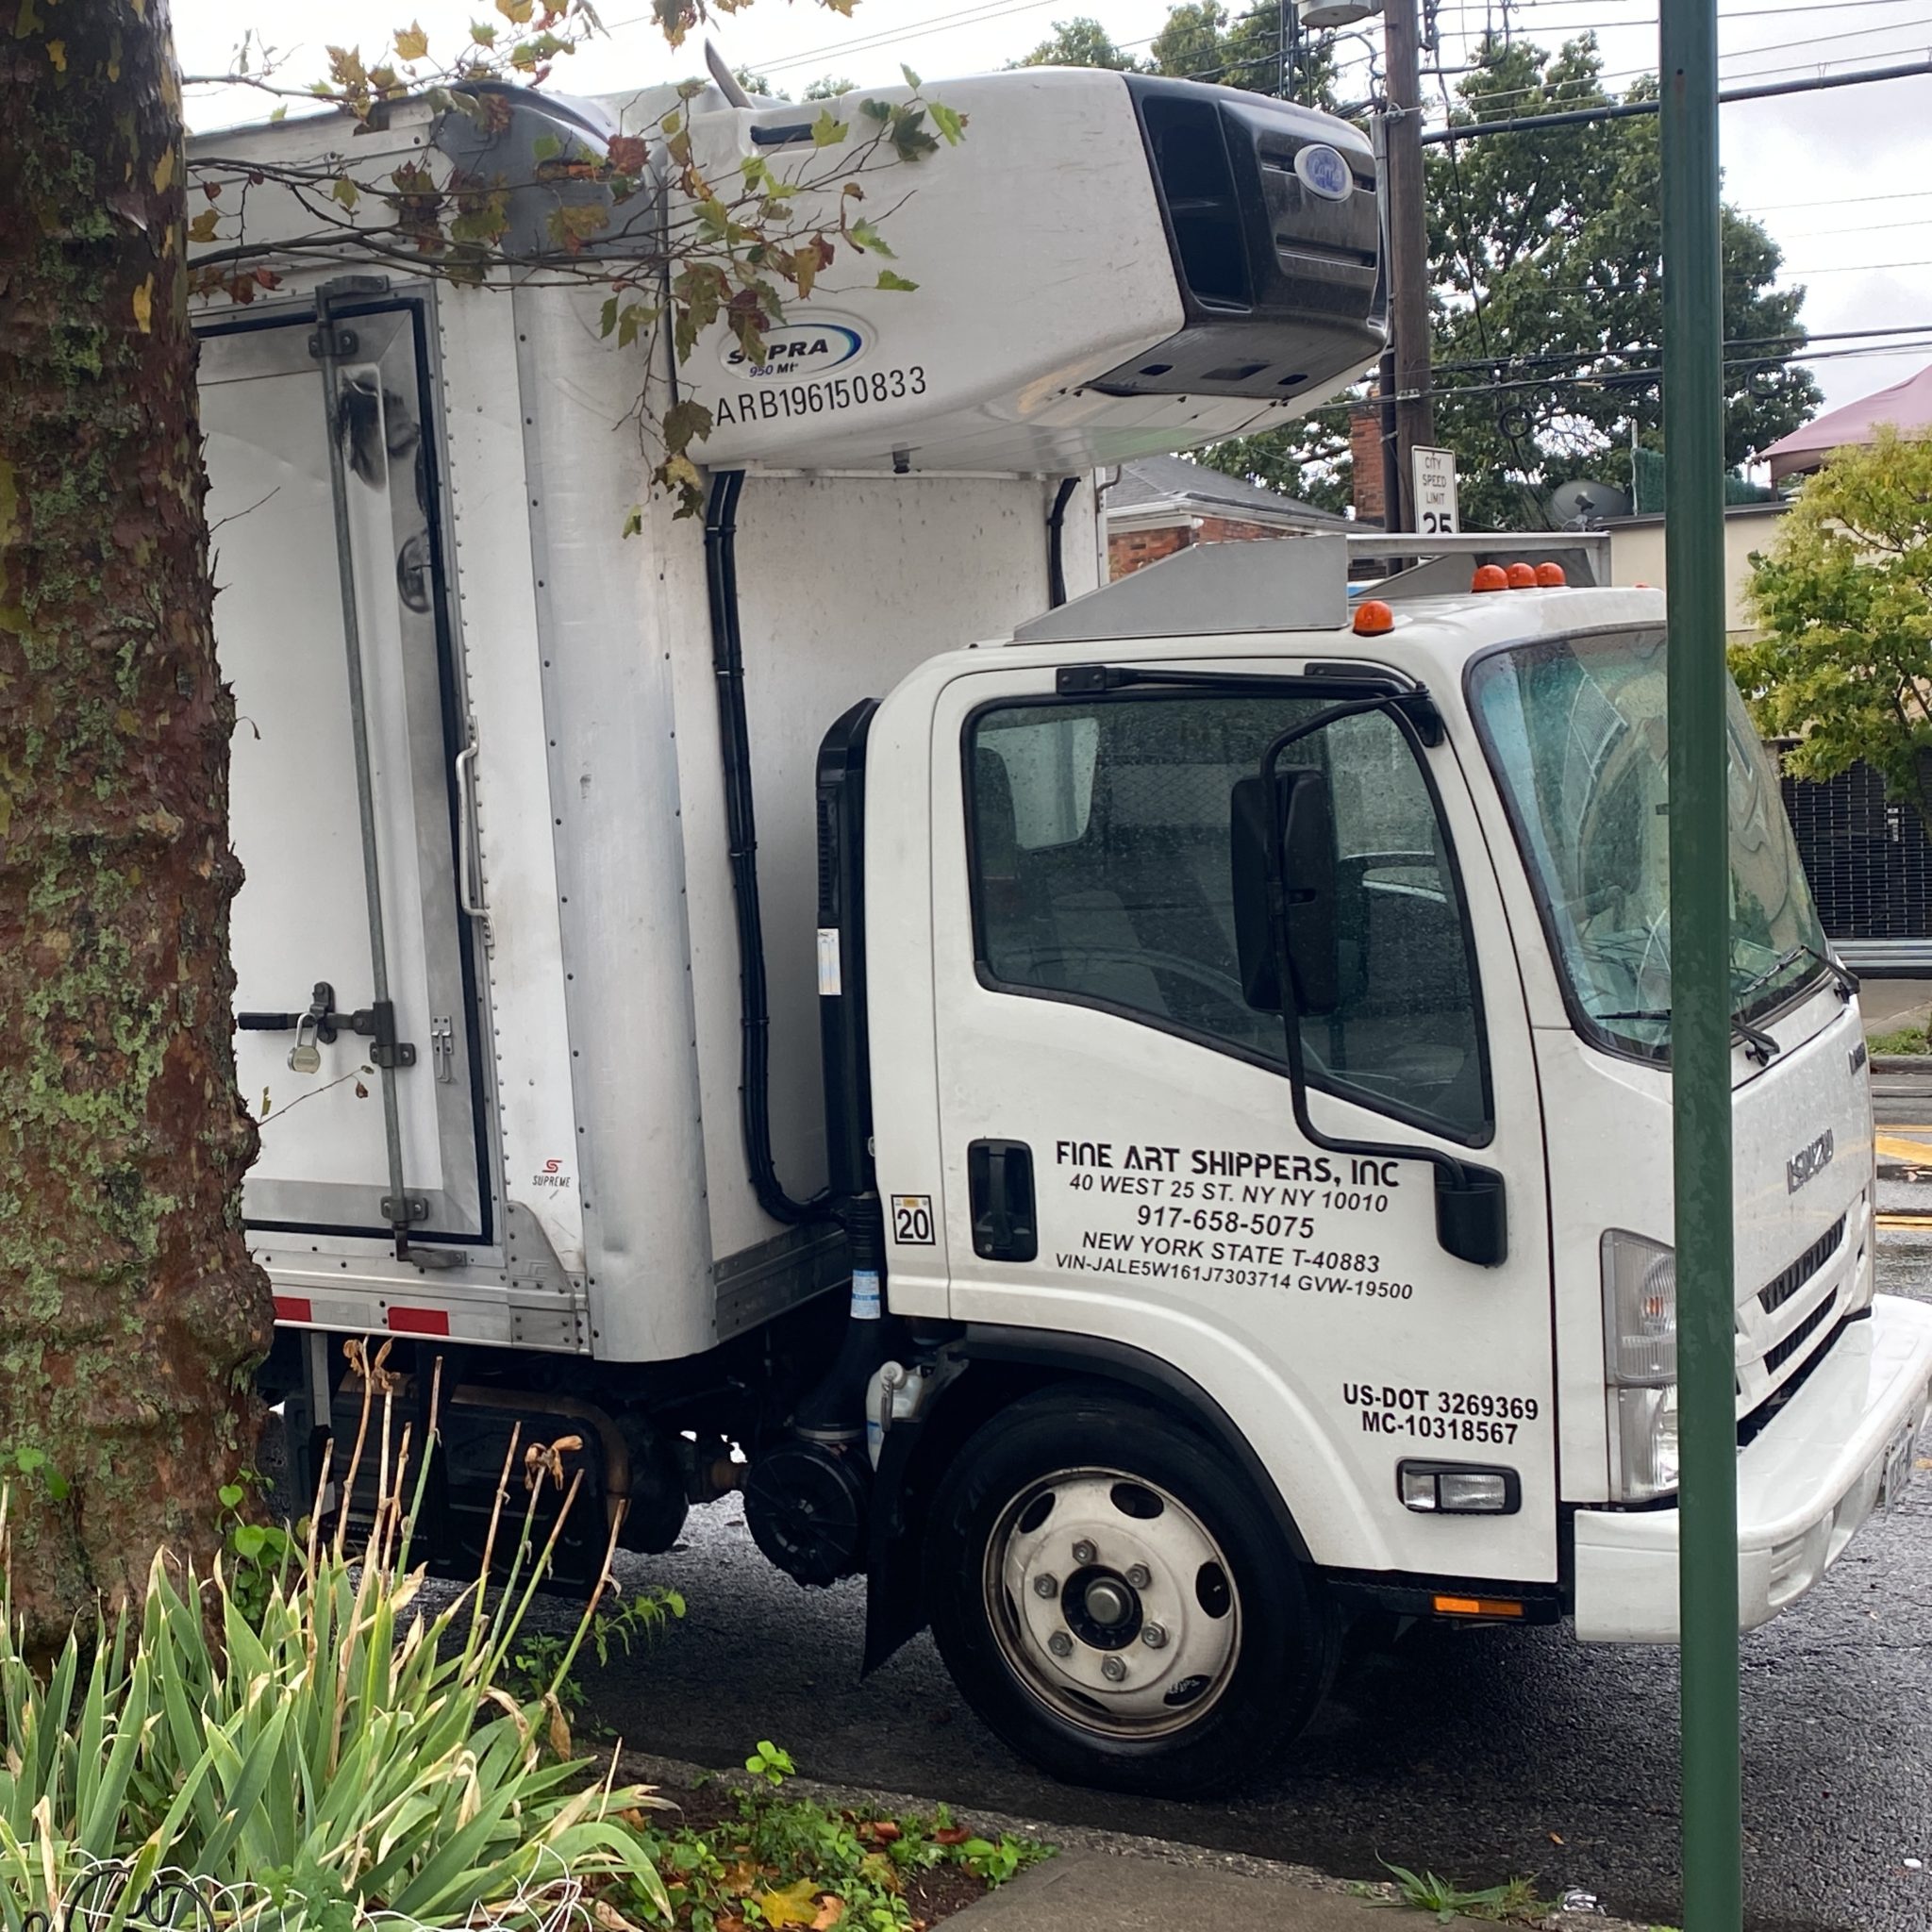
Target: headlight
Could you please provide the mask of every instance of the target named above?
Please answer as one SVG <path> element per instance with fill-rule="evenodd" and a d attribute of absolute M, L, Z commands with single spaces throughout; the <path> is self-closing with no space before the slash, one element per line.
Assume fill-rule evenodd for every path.
<path fill-rule="evenodd" d="M 1620 1229 L 1605 1233 L 1601 1249 L 1612 1495 L 1626 1503 L 1645 1502 L 1676 1490 L 1678 1474 L 1674 1253 L 1670 1247 Z"/>

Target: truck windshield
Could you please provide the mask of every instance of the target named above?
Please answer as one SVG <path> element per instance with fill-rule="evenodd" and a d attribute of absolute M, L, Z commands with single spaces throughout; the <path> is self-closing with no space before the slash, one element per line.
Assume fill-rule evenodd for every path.
<path fill-rule="evenodd" d="M 1551 940 L 1586 1030 L 1622 1050 L 1657 1058 L 1668 1055 L 1671 1000 L 1665 637 L 1661 631 L 1543 640 L 1482 658 L 1470 674 L 1471 704 L 1538 891 Z M 1743 1022 L 1767 1012 L 1827 969 L 1825 942 L 1785 815 L 1775 771 L 1733 689 L 1729 697 L 1728 807 L 1734 1012 Z"/>

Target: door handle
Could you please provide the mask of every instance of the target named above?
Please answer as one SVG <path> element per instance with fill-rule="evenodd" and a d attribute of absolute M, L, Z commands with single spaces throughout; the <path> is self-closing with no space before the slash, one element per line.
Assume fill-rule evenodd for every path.
<path fill-rule="evenodd" d="M 968 1148 L 968 1177 L 974 1253 L 982 1258 L 1016 1262 L 1032 1261 L 1039 1252 L 1032 1156 L 1027 1143 L 1007 1140 L 974 1141 Z"/>
<path fill-rule="evenodd" d="M 476 841 L 473 795 L 474 773 L 478 747 L 472 725 L 472 739 L 454 759 L 454 778 L 458 806 L 458 860 L 459 902 L 462 912 L 475 921 L 487 922 L 490 914 L 487 906 L 477 900 L 475 876 L 475 848 Z"/>

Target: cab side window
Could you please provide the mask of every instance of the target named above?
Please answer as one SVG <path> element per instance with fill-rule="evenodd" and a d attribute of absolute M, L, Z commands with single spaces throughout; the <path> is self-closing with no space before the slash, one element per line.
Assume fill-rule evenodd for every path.
<path fill-rule="evenodd" d="M 981 978 L 991 987 L 1102 1007 L 1277 1068 L 1285 1065 L 1282 1020 L 1245 1004 L 1235 948 L 1229 795 L 1277 735 L 1327 703 L 1287 687 L 1280 696 L 1137 695 L 998 705 L 969 720 L 965 748 L 975 932 Z M 1292 747 L 1291 761 L 1321 764 L 1329 778 L 1337 828 L 1342 999 L 1335 1013 L 1301 1022 L 1309 1082 L 1473 1145 L 1488 1140 L 1491 1115 L 1474 974 L 1452 854 L 1434 802 L 1407 738 L 1384 712 L 1344 718 Z"/>

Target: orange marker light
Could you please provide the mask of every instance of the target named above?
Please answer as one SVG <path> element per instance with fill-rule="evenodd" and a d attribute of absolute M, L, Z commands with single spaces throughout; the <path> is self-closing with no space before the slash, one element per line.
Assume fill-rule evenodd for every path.
<path fill-rule="evenodd" d="M 1492 563 L 1479 566 L 1474 573 L 1472 583 L 1472 591 L 1482 592 L 1502 591 L 1509 587 L 1507 575 L 1502 566 Z"/>
<path fill-rule="evenodd" d="M 1537 565 L 1535 573 L 1537 584 L 1541 587 L 1564 587 L 1567 581 L 1566 574 L 1562 566 L 1553 561 L 1544 561 Z"/>
<path fill-rule="evenodd" d="M 1507 587 L 1513 590 L 1536 587 L 1538 578 L 1537 569 L 1527 562 L 1520 561 L 1507 566 Z"/>
<path fill-rule="evenodd" d="M 1389 604 L 1379 600 L 1370 599 L 1359 604 L 1354 612 L 1353 626 L 1355 634 L 1367 636 L 1386 634 L 1393 629 L 1394 614 Z"/>
<path fill-rule="evenodd" d="M 1438 1614 L 1499 1618 L 1522 1618 L 1525 1607 L 1521 1602 L 1435 1594 L 1432 1605 Z"/>

